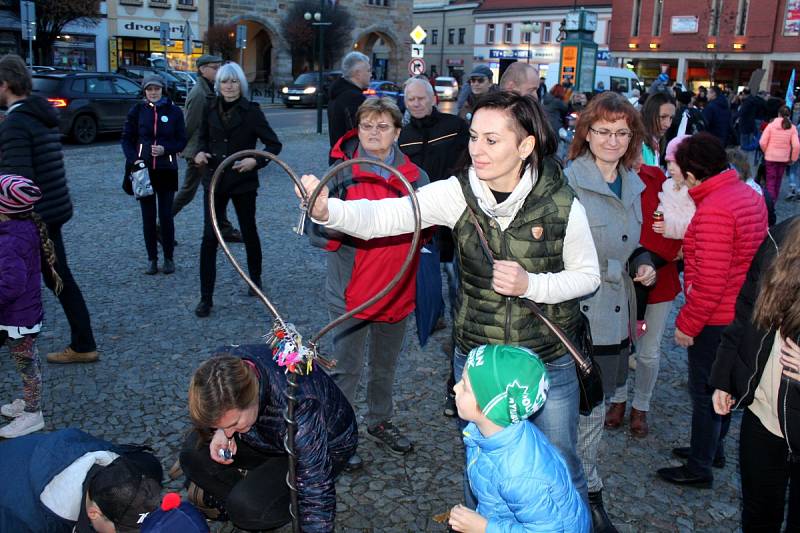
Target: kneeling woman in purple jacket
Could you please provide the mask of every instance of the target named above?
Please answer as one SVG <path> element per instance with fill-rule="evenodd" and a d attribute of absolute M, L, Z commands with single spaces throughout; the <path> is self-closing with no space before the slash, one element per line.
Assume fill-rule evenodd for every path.
<path fill-rule="evenodd" d="M 173 259 L 174 231 L 172 208 L 175 193 L 178 187 L 178 155 L 186 146 L 187 138 L 182 110 L 163 95 L 164 83 L 160 76 L 150 75 L 143 80 L 145 99 L 132 107 L 128 113 L 122 136 L 122 145 L 126 160 L 127 168 L 140 162 L 146 164 L 154 194 L 139 199 L 142 216 L 144 238 L 148 256 L 148 267 L 144 273 L 150 275 L 158 274 L 157 228 L 156 217 L 160 221 L 164 259 L 162 270 L 164 274 L 172 274 L 175 270 Z"/>
<path fill-rule="evenodd" d="M 284 369 L 273 360 L 271 348 L 265 344 L 225 348 L 203 363 L 195 372 L 189 387 L 189 413 L 196 430 L 190 436 L 180 456 L 180 464 L 189 481 L 189 499 L 211 519 L 229 520 L 240 529 L 263 530 L 279 527 L 290 521 L 289 506 L 290 498 L 286 480 L 289 460 L 284 448 L 287 425 L 283 417 L 286 401 L 287 380 Z M 320 533 L 333 531 L 336 506 L 335 480 L 357 448 L 358 432 L 354 411 L 341 391 L 324 371 L 316 368 L 311 372 L 298 378 L 295 446 L 300 528 L 303 532 Z"/>

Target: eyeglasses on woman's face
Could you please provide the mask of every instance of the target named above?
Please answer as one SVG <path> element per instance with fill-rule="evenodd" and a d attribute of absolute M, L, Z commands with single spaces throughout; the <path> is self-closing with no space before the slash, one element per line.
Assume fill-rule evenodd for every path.
<path fill-rule="evenodd" d="M 381 133 L 385 133 L 393 129 L 394 127 L 393 125 L 385 122 L 377 123 L 377 124 L 366 122 L 360 122 L 358 126 L 360 130 L 366 132 L 370 132 L 376 129 Z"/>
<path fill-rule="evenodd" d="M 605 128 L 601 129 L 595 129 L 589 126 L 589 130 L 591 133 L 604 141 L 608 141 L 612 138 L 621 142 L 625 142 L 629 141 L 632 136 L 632 132 L 625 129 L 614 131 Z"/>

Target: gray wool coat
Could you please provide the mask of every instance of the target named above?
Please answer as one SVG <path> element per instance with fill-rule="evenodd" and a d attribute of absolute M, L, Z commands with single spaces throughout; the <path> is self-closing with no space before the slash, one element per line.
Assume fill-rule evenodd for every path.
<path fill-rule="evenodd" d="M 595 293 L 581 301 L 581 311 L 589 318 L 594 346 L 611 346 L 620 344 L 631 336 L 631 323 L 635 318 L 635 298 L 629 272 L 636 270 L 640 264 L 652 264 L 649 254 L 645 253 L 637 257 L 634 264 L 629 266 L 629 257 L 638 248 L 642 221 L 641 196 L 645 186 L 634 171 L 619 166 L 623 186 L 621 199 L 617 197 L 604 180 L 591 154 L 588 152 L 572 162 L 564 172 L 570 185 L 585 209 L 598 256 L 601 275 L 601 285 Z"/>

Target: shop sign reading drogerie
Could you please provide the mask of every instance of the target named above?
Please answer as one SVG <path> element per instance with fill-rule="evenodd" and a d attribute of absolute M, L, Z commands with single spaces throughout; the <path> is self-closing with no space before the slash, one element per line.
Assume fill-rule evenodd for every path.
<path fill-rule="evenodd" d="M 137 19 L 133 19 L 117 18 L 117 36 L 132 37 L 159 38 L 161 25 L 161 20 Z M 181 21 L 170 21 L 170 33 L 173 40 L 178 39 L 182 39 L 185 29 L 185 24 Z"/>

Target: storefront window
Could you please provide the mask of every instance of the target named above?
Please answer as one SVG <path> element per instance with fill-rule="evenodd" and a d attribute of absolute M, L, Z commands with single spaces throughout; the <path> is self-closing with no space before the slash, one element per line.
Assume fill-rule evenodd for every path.
<path fill-rule="evenodd" d="M 92 35 L 63 34 L 58 36 L 53 45 L 52 52 L 52 65 L 71 70 L 92 71 L 97 71 L 95 41 L 96 37 Z"/>
<path fill-rule="evenodd" d="M 158 39 L 148 39 L 144 38 L 138 39 L 125 38 L 117 41 L 122 43 L 118 51 L 120 66 L 151 66 L 150 59 L 156 54 L 167 58 L 172 69 L 181 70 L 194 70 L 195 61 L 203 54 L 202 43 L 198 41 L 193 42 L 192 54 L 183 54 L 183 40 L 172 41 L 172 45 L 166 49 Z"/>

